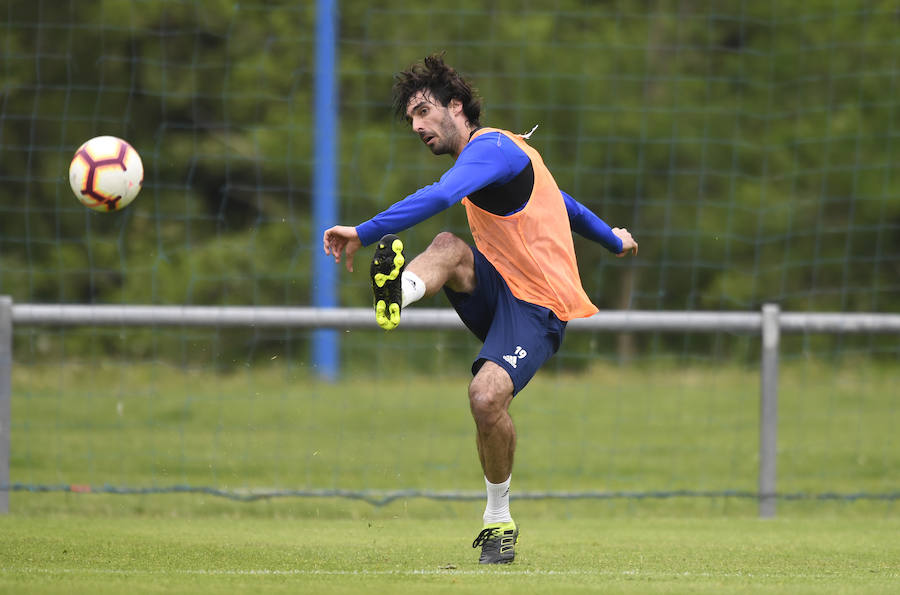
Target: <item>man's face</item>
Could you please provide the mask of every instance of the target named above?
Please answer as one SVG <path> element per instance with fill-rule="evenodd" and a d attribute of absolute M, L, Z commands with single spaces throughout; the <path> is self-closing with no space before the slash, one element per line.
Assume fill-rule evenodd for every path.
<path fill-rule="evenodd" d="M 454 120 L 449 107 L 444 107 L 432 95 L 430 91 L 424 90 L 418 92 L 411 97 L 407 105 L 407 119 L 410 123 L 413 130 L 435 155 L 450 154 L 458 154 L 461 149 L 461 134 Z M 454 106 L 454 101 L 451 101 L 450 106 Z"/>

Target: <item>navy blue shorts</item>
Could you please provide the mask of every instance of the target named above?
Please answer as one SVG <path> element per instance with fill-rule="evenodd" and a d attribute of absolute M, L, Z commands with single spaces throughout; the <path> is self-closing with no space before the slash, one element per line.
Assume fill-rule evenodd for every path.
<path fill-rule="evenodd" d="M 471 294 L 455 292 L 445 286 L 444 291 L 452 305 L 466 326 L 483 342 L 483 346 L 472 366 L 472 374 L 476 374 L 485 361 L 492 361 L 506 370 L 513 382 L 515 395 L 527 384 L 541 366 L 558 350 L 564 335 L 566 323 L 560 320 L 550 309 L 523 301 L 514 297 L 505 281 L 495 268 L 476 248 L 472 247 L 477 288 Z"/>

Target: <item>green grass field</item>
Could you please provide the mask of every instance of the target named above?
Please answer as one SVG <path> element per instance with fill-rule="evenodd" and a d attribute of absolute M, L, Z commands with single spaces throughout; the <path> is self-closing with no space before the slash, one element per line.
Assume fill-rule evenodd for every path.
<path fill-rule="evenodd" d="M 238 513 L 214 518 L 150 518 L 128 515 L 96 518 L 75 515 L 32 517 L 14 516 L 0 520 L 3 539 L 0 543 L 0 591 L 9 593 L 236 592 L 338 593 L 350 592 L 393 593 L 437 592 L 546 593 L 586 592 L 669 593 L 773 592 L 782 593 L 888 593 L 900 590 L 900 523 L 895 519 L 785 519 L 770 521 L 742 518 L 628 518 L 530 519 L 524 523 L 517 561 L 508 567 L 480 568 L 469 545 L 472 524 L 461 520 L 393 518 L 365 520 L 298 518 L 248 518 Z"/>
<path fill-rule="evenodd" d="M 738 366 L 599 366 L 586 374 L 543 373 L 517 397 L 512 410 L 520 434 L 512 491 L 631 491 L 672 497 L 513 501 L 513 512 L 523 530 L 514 566 L 482 569 L 470 544 L 478 529 L 483 502 L 402 498 L 382 506 L 345 498 L 279 498 L 242 502 L 200 493 L 111 495 L 103 488 L 164 488 L 177 485 L 206 486 L 238 493 L 255 489 L 300 489 L 480 491 L 482 487 L 465 395 L 466 376 L 405 375 L 401 381 L 349 379 L 333 384 L 318 382 L 285 365 L 258 366 L 225 375 L 161 365 L 14 367 L 11 480 L 15 485 L 56 489 L 48 493 L 20 489 L 10 494 L 10 514 L 0 518 L 0 593 L 229 592 L 582 592 L 678 593 L 683 592 L 900 593 L 900 521 L 896 500 L 854 497 L 898 492 L 896 367 L 868 364 L 834 366 L 797 361 L 782 368 L 779 396 L 779 492 L 791 494 L 845 494 L 845 499 L 798 498 L 780 501 L 776 520 L 757 520 L 755 499 L 723 496 L 676 497 L 677 492 L 755 491 L 759 371 Z M 94 493 L 58 491 L 71 486 L 90 486 Z"/>

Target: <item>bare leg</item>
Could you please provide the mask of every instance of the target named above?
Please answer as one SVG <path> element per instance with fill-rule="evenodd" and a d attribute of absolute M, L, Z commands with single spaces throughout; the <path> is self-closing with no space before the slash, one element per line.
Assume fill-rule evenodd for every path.
<path fill-rule="evenodd" d="M 510 477 L 514 456 L 516 441 L 515 427 L 507 410 L 513 398 L 513 383 L 506 371 L 494 362 L 486 361 L 469 385 L 470 406 L 477 430 L 476 436 L 479 455 L 485 477 L 492 483 L 502 483 Z"/>
<path fill-rule="evenodd" d="M 513 461 L 516 439 L 514 424 L 507 411 L 513 397 L 513 383 L 506 371 L 493 362 L 486 361 L 469 385 L 470 406 L 477 430 L 476 437 L 479 455 L 485 476 L 491 483 L 501 483 L 510 477 Z M 411 261 L 406 270 L 415 273 L 426 285 L 425 297 L 434 295 L 445 285 L 456 292 L 471 293 L 475 288 L 474 259 L 470 246 L 450 232 L 439 233 L 426 250 Z"/>
<path fill-rule="evenodd" d="M 427 249 L 412 260 L 407 266 L 406 270 L 415 273 L 424 283 L 426 288 L 425 297 L 433 296 L 445 285 L 455 292 L 470 293 L 475 289 L 474 259 L 470 246 L 460 238 L 448 232 L 442 232 L 436 236 Z"/>

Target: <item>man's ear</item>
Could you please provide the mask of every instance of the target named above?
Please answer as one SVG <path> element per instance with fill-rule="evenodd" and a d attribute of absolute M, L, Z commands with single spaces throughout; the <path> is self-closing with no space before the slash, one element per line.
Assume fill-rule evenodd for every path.
<path fill-rule="evenodd" d="M 454 98 L 449 101 L 448 106 L 450 111 L 454 116 L 462 112 L 462 103 L 458 98 Z"/>

